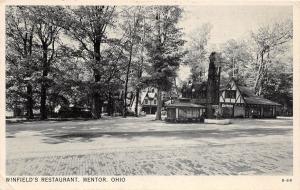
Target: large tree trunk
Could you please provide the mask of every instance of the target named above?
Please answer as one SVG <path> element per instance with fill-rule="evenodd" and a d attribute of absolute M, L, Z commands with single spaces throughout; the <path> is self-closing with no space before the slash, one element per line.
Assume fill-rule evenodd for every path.
<path fill-rule="evenodd" d="M 135 99 L 136 97 L 135 108 L 135 116 L 138 117 L 139 116 L 138 109 L 139 111 L 138 105 L 139 107 L 139 98 L 140 90 L 138 87 L 136 90 L 136 94 L 135 97 L 136 95 Z"/>
<path fill-rule="evenodd" d="M 102 105 L 100 95 L 98 91 L 100 89 L 96 89 L 93 93 L 92 98 L 92 106 L 91 113 L 92 111 L 92 116 L 94 119 L 98 119 L 101 118 L 102 109 Z M 94 52 L 95 56 L 96 64 L 100 64 L 100 58 L 101 60 L 100 53 L 100 42 L 101 42 L 99 38 L 98 37 L 96 41 L 94 44 Z M 94 75 L 95 83 L 99 82 L 100 80 L 100 74 L 98 69 L 96 68 L 92 71 L 94 71 Z"/>
<path fill-rule="evenodd" d="M 130 52 L 129 59 L 127 67 L 126 77 L 125 84 L 125 91 L 124 89 L 125 93 L 124 98 L 123 113 L 123 117 L 126 117 L 127 107 L 127 97 L 128 83 L 130 70 L 132 58 L 132 54 L 133 44 L 131 41 Z"/>
<path fill-rule="evenodd" d="M 33 106 L 32 91 L 32 87 L 29 83 L 27 86 L 27 119 L 33 119 Z"/>
<path fill-rule="evenodd" d="M 155 120 L 162 120 L 161 117 L 162 102 L 162 100 L 161 93 L 162 93 L 160 89 L 161 88 L 158 88 L 157 95 L 157 109 L 156 116 Z"/>
<path fill-rule="evenodd" d="M 255 92 L 256 95 L 260 95 L 258 93 L 261 83 L 262 73 L 262 62 L 259 67 L 259 69 L 256 77 L 255 84 L 254 88 Z"/>
<path fill-rule="evenodd" d="M 136 100 L 135 104 L 136 102 L 135 111 L 135 116 L 138 117 L 139 115 L 139 110 L 138 105 L 139 107 L 140 90 L 141 90 L 139 86 L 136 88 Z M 141 68 L 138 69 L 137 78 L 138 76 L 138 80 L 139 82 L 142 76 L 143 70 L 142 72 L 142 67 L 141 65 Z M 141 64 L 142 66 L 143 64 L 144 60 L 143 56 L 142 56 L 141 60 Z M 142 51 L 143 53 L 143 49 L 142 47 Z"/>
<path fill-rule="evenodd" d="M 108 116 L 112 116 L 114 112 L 114 100 L 112 96 L 112 94 L 110 91 L 108 98 L 108 105 L 107 110 Z"/>
<path fill-rule="evenodd" d="M 93 92 L 92 99 L 92 106 L 91 113 L 92 111 L 92 116 L 94 119 L 98 119 L 101 118 L 102 108 L 101 100 L 99 92 L 97 91 L 99 89 L 96 89 L 96 91 Z M 99 73 L 98 75 L 98 70 L 94 70 L 95 78 L 95 82 L 99 82 L 100 78 Z"/>
<path fill-rule="evenodd" d="M 33 97 L 32 99 L 33 94 L 32 89 L 32 85 L 27 81 L 28 83 L 26 89 L 27 87 L 27 107 L 26 105 L 27 111 L 27 119 L 32 119 L 34 118 L 33 113 Z M 30 57 L 32 54 L 32 40 L 33 38 L 32 33 L 29 38 L 29 40 L 27 33 L 26 33 L 24 41 L 24 51 L 26 56 L 28 54 Z M 31 74 L 30 73 L 26 74 L 30 77 Z M 28 42 L 28 47 L 27 46 L 27 40 Z M 27 47 L 28 49 L 28 51 L 27 52 Z"/>
<path fill-rule="evenodd" d="M 264 66 L 265 62 L 264 58 L 265 50 L 262 50 L 260 54 L 260 63 L 258 72 L 256 77 L 254 89 L 255 90 L 255 94 L 259 96 L 261 95 L 262 87 L 262 81 L 264 77 Z"/>
<path fill-rule="evenodd" d="M 100 101 L 99 94 L 96 92 L 94 92 L 92 98 L 92 106 L 91 113 L 92 111 L 92 116 L 94 119 L 98 119 L 101 118 L 101 114 L 102 108 L 101 99 Z"/>
<path fill-rule="evenodd" d="M 43 44 L 43 73 L 41 87 L 41 92 L 40 109 L 40 119 L 43 120 L 47 119 L 47 109 L 46 105 L 47 91 L 47 86 L 46 81 L 48 73 L 48 66 L 47 53 L 48 55 L 47 48 L 48 48 L 46 44 Z"/>
<path fill-rule="evenodd" d="M 40 112 L 40 119 L 43 120 L 47 119 L 47 114 L 46 101 L 47 91 L 46 84 L 42 84 L 45 82 L 42 82 L 41 89 L 41 98 L 40 105 L 41 103 Z"/>

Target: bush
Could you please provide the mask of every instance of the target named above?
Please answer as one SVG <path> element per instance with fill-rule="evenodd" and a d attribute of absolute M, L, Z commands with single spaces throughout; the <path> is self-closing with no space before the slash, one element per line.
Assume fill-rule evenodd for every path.
<path fill-rule="evenodd" d="M 58 117 L 63 118 L 92 118 L 91 110 L 89 109 L 77 107 L 63 107 L 65 108 L 61 108 L 58 113 Z"/>
<path fill-rule="evenodd" d="M 135 112 L 127 109 L 126 112 L 126 116 L 135 116 Z"/>

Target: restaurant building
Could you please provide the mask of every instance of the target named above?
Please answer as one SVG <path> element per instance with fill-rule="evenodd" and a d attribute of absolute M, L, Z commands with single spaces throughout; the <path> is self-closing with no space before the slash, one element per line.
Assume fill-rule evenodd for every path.
<path fill-rule="evenodd" d="M 234 79 L 231 79 L 229 83 L 225 87 L 221 88 L 216 92 L 219 97 L 218 102 L 212 105 L 215 116 L 219 116 L 223 118 L 275 118 L 277 114 L 277 111 L 281 105 L 277 103 L 257 95 L 249 88 L 245 86 L 238 85 Z M 184 89 L 182 94 L 183 98 L 190 98 L 192 103 L 203 106 L 207 108 L 208 103 L 207 94 L 207 86 L 205 82 L 199 84 L 193 84 Z"/>

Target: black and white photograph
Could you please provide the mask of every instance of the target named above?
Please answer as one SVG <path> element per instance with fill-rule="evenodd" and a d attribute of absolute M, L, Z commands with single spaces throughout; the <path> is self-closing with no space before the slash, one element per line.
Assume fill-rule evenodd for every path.
<path fill-rule="evenodd" d="M 5 5 L 5 12 L 5 124 L 6 176 L 92 176 L 83 180 L 106 182 L 113 179 L 98 176 L 118 176 L 114 180 L 125 180 L 125 176 L 288 176 L 277 180 L 291 182 L 294 173 L 293 165 L 293 5 L 225 5 L 167 5 Z"/>

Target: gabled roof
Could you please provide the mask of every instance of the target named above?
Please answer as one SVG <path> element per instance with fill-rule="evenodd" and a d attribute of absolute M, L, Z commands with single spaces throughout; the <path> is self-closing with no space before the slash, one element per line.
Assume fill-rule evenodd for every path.
<path fill-rule="evenodd" d="M 155 98 L 156 94 L 155 92 L 148 92 L 147 94 L 148 98 L 152 99 Z"/>
<path fill-rule="evenodd" d="M 235 79 L 233 77 L 229 82 L 228 84 L 230 84 L 230 82 L 233 82 L 234 84 L 240 92 L 240 93 L 246 104 L 255 105 L 253 104 L 260 105 L 266 105 L 279 106 L 281 105 L 275 102 L 264 98 L 260 96 L 257 96 L 250 88 L 246 86 L 238 85 Z M 223 91 L 227 89 L 227 86 L 225 89 L 224 87 L 219 89 L 221 90 L 219 91 Z"/>
<path fill-rule="evenodd" d="M 280 106 L 281 105 L 275 102 L 264 98 L 260 96 L 257 96 L 252 90 L 245 86 L 241 86 L 237 85 L 238 90 L 239 89 L 242 96 L 247 104 L 251 104 L 266 105 Z M 235 82 L 234 79 L 233 81 Z"/>
<path fill-rule="evenodd" d="M 239 89 L 243 97 L 252 97 L 256 96 L 254 92 L 252 90 L 245 86 L 237 86 Z"/>
<path fill-rule="evenodd" d="M 253 96 L 255 97 L 244 97 L 245 100 L 247 104 L 252 104 L 267 105 L 279 106 L 281 105 L 277 103 L 272 101 L 258 96 Z"/>
<path fill-rule="evenodd" d="M 247 87 L 245 86 L 237 86 L 239 89 L 244 99 L 247 104 L 253 104 L 268 105 L 272 105 L 279 106 L 281 105 L 277 103 L 270 100 L 264 98 L 260 96 L 254 95 L 256 94 Z"/>
<path fill-rule="evenodd" d="M 220 86 L 220 90 L 221 92 L 227 89 L 231 81 L 233 81 L 235 86 L 237 87 L 237 90 L 239 90 L 242 98 L 243 98 L 246 104 L 251 104 L 266 105 L 281 106 L 281 105 L 275 102 L 256 95 L 249 87 L 245 86 L 238 85 L 235 79 L 233 78 L 226 84 L 228 85 Z M 195 86 L 193 86 L 196 90 L 206 90 L 206 83 L 198 83 L 196 84 L 192 84 Z M 198 99 L 197 98 L 196 103 L 201 104 L 205 104 L 206 102 L 206 98 L 201 98 L 203 99 Z"/>

